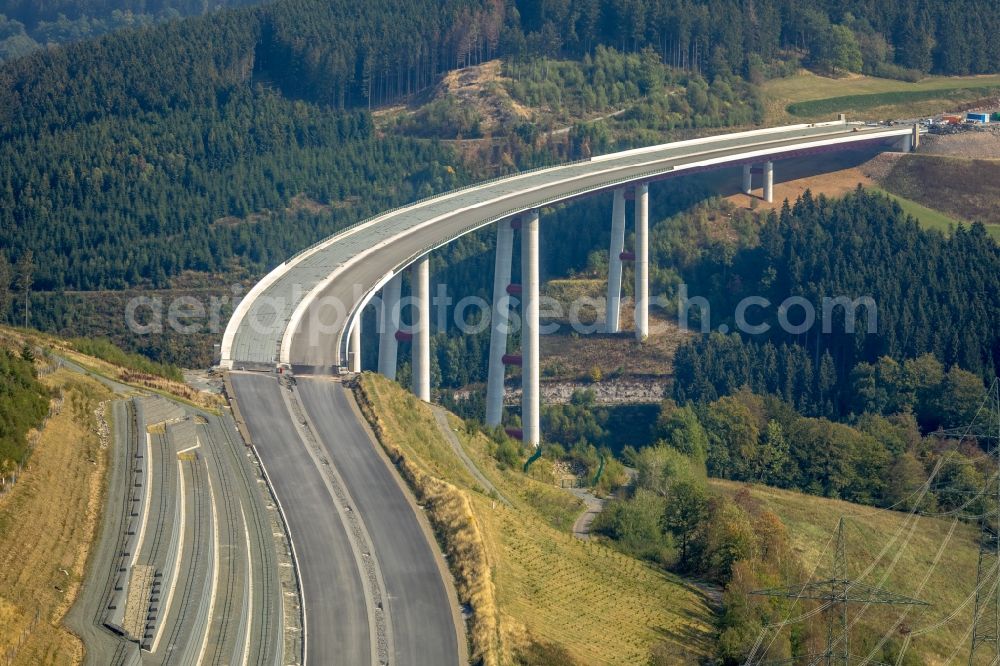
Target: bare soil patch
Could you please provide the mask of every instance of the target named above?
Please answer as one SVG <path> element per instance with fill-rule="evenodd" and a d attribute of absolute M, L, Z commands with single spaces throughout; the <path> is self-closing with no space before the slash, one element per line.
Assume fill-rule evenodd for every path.
<path fill-rule="evenodd" d="M 870 149 L 851 149 L 827 154 L 782 160 L 774 164 L 774 201 L 770 204 L 763 200 L 761 176 L 754 173 L 753 182 L 754 188 L 750 196 L 738 191 L 740 176 L 739 169 L 732 170 L 734 174 L 732 180 L 737 191 L 725 198 L 739 207 L 757 209 L 779 209 L 785 200 L 793 202 L 808 189 L 815 195 L 822 194 L 831 197 L 840 197 L 855 189 L 858 185 L 869 186 L 873 184 L 872 178 L 866 173 L 865 165 L 880 153 Z"/>
<path fill-rule="evenodd" d="M 435 93 L 435 97 L 453 96 L 464 104 L 470 104 L 478 111 L 483 120 L 483 126 L 488 129 L 506 124 L 514 120 L 523 120 L 532 118 L 532 111 L 512 98 L 500 83 L 503 78 L 501 74 L 501 63 L 498 59 L 478 65 L 451 71 L 444 77 Z"/>
<path fill-rule="evenodd" d="M 969 159 L 916 153 L 901 156 L 881 184 L 886 190 L 964 221 L 980 221 L 986 224 L 1000 224 L 1000 210 L 996 207 L 1000 197 L 1000 160 Z"/>
<path fill-rule="evenodd" d="M 559 324 L 559 332 L 540 336 L 543 381 L 565 380 L 590 382 L 614 378 L 636 377 L 644 379 L 671 378 L 673 359 L 677 348 L 690 334 L 681 330 L 674 321 L 655 309 L 650 311 L 650 336 L 640 344 L 634 337 L 634 305 L 630 298 L 624 298 L 621 305 L 620 323 L 621 333 L 604 334 L 604 301 L 607 283 L 605 279 L 572 278 L 548 281 L 543 288 L 543 296 L 554 299 L 563 315 L 559 317 L 546 317 L 546 308 L 542 307 L 542 323 Z M 584 327 L 574 330 L 573 318 L 574 303 L 578 304 L 575 319 Z M 598 304 L 600 310 L 590 305 L 580 306 L 587 299 Z"/>
<path fill-rule="evenodd" d="M 598 333 L 577 336 L 567 335 L 541 336 L 542 375 L 545 380 L 555 379 L 594 381 L 594 371 L 599 372 L 597 381 L 615 377 L 670 378 L 673 372 L 673 360 L 678 346 L 691 335 L 683 331 L 673 322 L 656 313 L 650 315 L 651 336 L 644 342 L 639 344 L 630 328 L 631 308 L 628 313 L 623 312 L 622 320 L 629 330 L 613 335 Z"/>
<path fill-rule="evenodd" d="M 1000 128 L 984 132 L 966 132 L 950 135 L 927 135 L 921 138 L 919 154 L 951 156 L 973 159 L 987 159 L 1000 160 Z"/>

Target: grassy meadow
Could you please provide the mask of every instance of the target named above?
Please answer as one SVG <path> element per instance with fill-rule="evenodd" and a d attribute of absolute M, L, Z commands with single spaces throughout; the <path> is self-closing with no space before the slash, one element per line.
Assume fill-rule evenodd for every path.
<path fill-rule="evenodd" d="M 599 543 L 578 541 L 563 527 L 582 511 L 581 502 L 553 485 L 547 461 L 539 459 L 528 476 L 515 469 L 500 470 L 490 451 L 494 444 L 481 432 L 467 430 L 458 418 L 448 417 L 468 456 L 511 505 L 485 494 L 447 443 L 429 407 L 388 379 L 367 373 L 361 379 L 360 400 L 369 404 L 381 441 L 399 466 L 401 459 L 425 476 L 444 481 L 467 501 L 480 545 L 463 550 L 485 554 L 487 580 L 479 582 L 474 612 L 495 614 L 472 641 L 491 645 L 489 656 L 474 644 L 473 655 L 482 655 L 485 663 L 566 664 L 645 664 L 654 646 L 680 663 L 693 663 L 712 652 L 713 618 L 704 596 L 690 584 Z M 447 534 L 443 540 L 453 570 L 464 579 L 469 561 L 455 558 Z"/>
<path fill-rule="evenodd" d="M 0 497 L 0 655 L 14 654 L 13 664 L 54 664 L 81 663 L 84 645 L 60 624 L 71 605 L 81 583 L 90 546 L 94 538 L 102 506 L 108 456 L 98 435 L 96 408 L 112 396 L 108 388 L 93 379 L 62 369 L 40 378 L 44 385 L 63 394 L 62 407 L 45 423 L 22 476 L 10 492 Z"/>
<path fill-rule="evenodd" d="M 974 594 L 978 552 L 978 532 L 973 526 L 947 518 L 919 517 L 908 519 L 906 513 L 883 510 L 766 487 L 712 479 L 711 486 L 722 492 L 734 493 L 743 488 L 749 489 L 751 497 L 779 516 L 787 527 L 794 550 L 808 571 L 814 570 L 813 580 L 820 580 L 832 576 L 833 536 L 841 516 L 845 517 L 846 555 L 849 576 L 873 587 L 885 586 L 888 591 L 929 602 L 930 606 L 913 608 L 873 605 L 860 614 L 861 605 L 851 606 L 848 621 L 857 623 L 868 633 L 879 636 L 891 631 L 896 639 L 910 637 L 909 653 L 925 665 L 945 664 L 953 654 L 963 663 L 968 659 L 969 642 L 963 636 L 972 619 L 972 603 L 959 610 L 951 620 L 946 619 Z M 866 657 L 865 646 L 852 640 L 852 652 Z"/>
<path fill-rule="evenodd" d="M 941 112 L 965 102 L 974 101 L 1000 92 L 1000 75 L 953 77 L 929 76 L 916 83 L 858 75 L 853 75 L 837 79 L 819 76 L 803 70 L 796 76 L 770 80 L 763 84 L 763 93 L 767 111 L 766 124 L 800 122 L 812 120 L 828 120 L 835 117 L 837 113 L 846 113 L 850 119 L 864 119 L 883 120 L 889 118 L 917 117 Z"/>

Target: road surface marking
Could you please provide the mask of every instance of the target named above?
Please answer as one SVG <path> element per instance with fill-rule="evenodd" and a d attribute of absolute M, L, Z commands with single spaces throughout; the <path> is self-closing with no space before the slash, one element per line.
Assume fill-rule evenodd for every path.
<path fill-rule="evenodd" d="M 154 654 L 162 636 L 176 587 L 178 577 L 183 554 L 184 542 L 184 532 L 186 516 L 186 502 L 183 463 L 178 461 L 179 504 L 180 508 L 179 534 L 177 550 L 170 585 L 164 605 L 159 617 L 161 617 L 150 652 Z"/>
<path fill-rule="evenodd" d="M 250 638 L 252 633 L 253 613 L 253 564 L 251 544 L 248 526 L 244 510 L 242 504 L 240 506 L 245 535 L 245 543 L 247 551 L 247 576 L 248 580 L 247 587 L 247 605 L 248 611 L 244 641 L 242 664 L 246 666 L 249 662 Z"/>
<path fill-rule="evenodd" d="M 151 500 L 152 476 L 150 466 L 152 462 L 152 453 L 151 436 L 147 431 L 146 436 L 146 457 L 143 463 L 145 471 L 144 479 L 145 491 L 144 507 L 140 527 L 139 536 L 135 546 L 131 562 L 130 567 L 135 565 L 142 547 L 148 520 Z"/>
<path fill-rule="evenodd" d="M 213 568 L 212 585 L 208 612 L 201 646 L 196 663 L 200 666 L 203 662 L 208 643 L 217 595 L 220 562 L 219 545 L 219 529 L 216 503 L 211 475 L 206 466 L 206 477 L 208 481 L 209 492 L 212 509 L 213 537 Z"/>

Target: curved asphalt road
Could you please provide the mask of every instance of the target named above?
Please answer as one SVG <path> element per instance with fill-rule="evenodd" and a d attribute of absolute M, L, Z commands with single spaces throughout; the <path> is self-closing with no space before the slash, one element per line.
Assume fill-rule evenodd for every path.
<path fill-rule="evenodd" d="M 834 149 L 859 142 L 896 140 L 912 128 L 866 128 L 838 122 L 746 132 L 613 154 L 578 163 L 515 176 L 444 195 L 385 214 L 335 236 L 279 266 L 254 287 L 234 313 L 222 341 L 222 367 L 273 370 L 276 362 L 288 364 L 298 375 L 299 394 L 320 445 L 345 484 L 368 531 L 386 590 L 394 650 L 390 657 L 394 663 L 421 666 L 449 666 L 465 661 L 460 629 L 434 551 L 393 472 L 379 454 L 340 383 L 301 375 L 337 373 L 344 365 L 347 334 L 351 318 L 383 282 L 428 251 L 487 223 L 533 208 L 629 184 L 722 165 L 764 161 L 814 151 Z M 374 661 L 364 586 L 334 499 L 286 404 L 274 375 L 232 375 L 236 399 L 286 515 L 303 584 L 306 621 L 306 658 L 309 664 L 368 664 Z"/>
<path fill-rule="evenodd" d="M 450 599 L 434 554 L 410 504 L 394 474 L 375 449 L 376 444 L 359 421 L 351 396 L 340 382 L 327 379 L 299 377 L 297 383 L 302 402 L 330 459 L 346 485 L 366 526 L 378 559 L 388 598 L 388 614 L 391 619 L 395 657 L 392 664 L 420 666 L 449 666 L 459 664 L 458 632 Z M 310 632 L 315 628 L 310 617 Z"/>
<path fill-rule="evenodd" d="M 306 662 L 318 666 L 334 665 L 359 666 L 373 663 L 368 616 L 363 585 L 347 535 L 336 508 L 335 501 L 299 434 L 281 396 L 282 389 L 273 375 L 233 373 L 231 380 L 244 419 L 252 434 L 253 443 L 277 495 L 287 521 L 303 586 L 303 600 L 306 611 Z"/>

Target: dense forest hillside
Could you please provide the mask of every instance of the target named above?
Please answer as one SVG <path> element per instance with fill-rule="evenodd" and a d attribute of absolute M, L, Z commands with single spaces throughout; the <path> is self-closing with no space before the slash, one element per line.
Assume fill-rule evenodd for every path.
<path fill-rule="evenodd" d="M 206 13 L 228 7 L 251 4 L 256 0 L 89 0 L 82 2 L 75 0 L 57 0 L 53 2 L 38 2 L 31 0 L 1 0 L 0 5 L 0 60 L 15 58 L 47 46 L 77 41 L 98 36 L 118 29 L 142 26 L 186 16 Z"/>
<path fill-rule="evenodd" d="M 977 46 L 997 23 L 1000 8 L 977 5 L 975 21 L 953 3 L 948 10 L 922 2 L 914 15 L 902 3 L 754 2 L 690 0 L 681 3 L 611 0 L 527 3 L 498 0 L 412 0 L 402 3 L 358 3 L 347 0 L 282 0 L 117 31 L 83 43 L 43 50 L 0 64 L 0 253 L 7 264 L 33 268 L 26 283 L 35 292 L 216 285 L 254 278 L 299 248 L 376 211 L 461 184 L 477 177 L 616 148 L 623 133 L 633 142 L 661 141 L 676 132 L 759 123 L 762 117 L 755 83 L 805 64 L 822 72 L 861 70 L 896 76 L 917 72 L 966 73 L 998 68 L 996 51 Z M 435 85 L 445 71 L 502 57 L 511 99 L 555 110 L 554 119 L 617 113 L 610 125 L 577 123 L 564 135 L 541 134 L 528 123 L 511 129 L 504 145 L 459 156 L 452 146 L 437 141 L 455 116 L 446 105 L 416 120 L 422 131 L 381 133 L 369 112 L 371 107 L 414 97 Z M 38 298 L 26 320 L 73 334 L 75 324 L 58 313 L 77 309 L 61 296 Z M 7 0 L 6 17 L 35 27 L 67 10 L 68 3 L 23 3 Z M 129 9 L 153 12 L 194 9 L 186 3 L 143 3 L 141 7 L 94 0 L 66 17 Z"/>
<path fill-rule="evenodd" d="M 537 30 L 545 47 L 583 52 L 599 41 L 624 49 L 638 49 L 648 44 L 660 52 L 667 62 L 713 73 L 730 70 L 756 76 L 785 49 L 801 49 L 810 64 L 827 70 L 864 68 L 867 72 L 887 74 L 907 69 L 925 72 L 962 73 L 997 71 L 997 54 L 987 55 L 998 17 L 996 7 L 988 8 L 968 0 L 950 3 L 892 1 L 871 3 L 855 0 L 849 2 L 776 0 L 748 3 L 731 0 L 686 0 L 674 3 L 638 0 L 580 0 L 573 2 L 518 2 L 526 31 Z"/>
<path fill-rule="evenodd" d="M 54 135 L 55 131 L 142 113 L 139 122 L 146 126 L 163 124 L 155 115 L 200 110 L 197 128 L 210 144 L 216 133 L 201 120 L 208 108 L 216 115 L 237 89 L 263 83 L 291 96 L 340 107 L 384 102 L 429 86 L 442 71 L 495 56 L 582 55 L 603 44 L 631 51 L 650 46 L 666 64 L 712 76 L 728 73 L 754 78 L 763 72 L 756 70 L 798 48 L 804 53 L 829 30 L 820 29 L 832 19 L 858 23 L 854 34 L 876 31 L 897 60 L 912 32 L 895 27 L 905 22 L 899 9 L 888 5 L 851 15 L 821 7 L 805 12 L 797 4 L 761 3 L 746 22 L 737 3 L 694 3 L 690 6 L 621 2 L 503 4 L 455 0 L 444 4 L 416 2 L 395 6 L 392 12 L 373 4 L 285 0 L 263 8 L 236 11 L 117 34 L 83 46 L 23 58 L 0 71 L 5 136 L 35 142 L 47 140 L 101 154 L 76 136 Z M 227 192 L 211 198 L 217 214 L 242 215 L 241 198 L 258 207 L 274 203 Z M 91 141 L 125 143 L 132 137 L 144 146 L 157 139 L 132 126 L 121 133 L 102 128 Z M 946 45 L 944 19 L 934 11 L 919 24 L 923 33 L 934 32 L 938 46 Z M 60 11 L 58 4 L 31 12 L 27 5 L 13 4 L 8 15 L 31 21 Z M 987 49 L 968 66 L 923 66 L 954 73 L 994 67 Z M 30 155 L 33 164 L 62 164 L 65 156 L 39 161 L 36 154 L 49 146 L 18 146 L 13 151 Z M 170 200 L 165 185 L 154 183 L 150 195 L 128 197 L 141 206 L 156 198 Z M 17 196 L 26 188 L 15 167 L 4 191 Z M 968 41 L 994 18 L 980 8 L 980 21 L 961 35 Z M 269 149 L 284 148 L 283 138 L 302 136 L 302 131 L 277 130 Z M 130 155 L 122 155 L 124 164 L 97 164 L 103 173 L 128 167 Z M 721 31 L 741 29 L 757 36 L 736 38 Z M 157 164 L 140 153 L 143 168 L 156 170 Z M 278 184 L 274 198 L 287 200 L 291 195 Z M 50 207 L 59 215 L 67 205 L 57 200 Z M 707 21 L 711 16 L 731 15 L 732 21 Z M 186 158 L 186 150 L 165 146 L 169 152 Z M 117 210 L 116 206 L 99 201 L 101 209 Z M 50 183 L 67 174 L 48 173 Z M 221 149 L 226 153 L 239 152 L 239 145 Z M 70 279 L 67 286 L 84 286 Z"/>
<path fill-rule="evenodd" d="M 677 354 L 675 396 L 679 400 L 709 401 L 745 386 L 759 392 L 781 395 L 804 413 L 838 418 L 850 413 L 915 411 L 926 428 L 961 426 L 968 417 L 966 410 L 918 400 L 919 386 L 948 380 L 959 390 L 968 383 L 964 377 L 945 377 L 943 368 L 959 367 L 973 374 L 968 391 L 974 399 L 986 381 L 1000 373 L 1000 288 L 1000 249 L 980 225 L 957 229 L 950 237 L 921 229 L 887 198 L 861 191 L 834 201 L 808 194 L 769 219 L 761 231 L 759 245 L 722 259 L 707 257 L 685 273 L 693 293 L 705 294 L 713 305 L 713 329 L 726 321 L 735 330 L 732 318 L 738 299 L 749 293 L 767 298 L 776 307 L 755 309 L 751 324 L 768 326 L 756 335 L 704 337 L 682 347 Z M 866 307 L 857 308 L 854 332 L 848 332 L 845 308 L 832 308 L 827 320 L 803 332 L 780 326 L 778 304 L 791 296 L 801 296 L 814 305 L 820 318 L 823 297 L 870 298 L 877 311 L 872 331 Z M 898 363 L 927 355 L 938 365 L 904 370 Z M 910 391 L 909 397 L 872 395 L 875 385 L 882 391 Z M 796 325 L 802 322 L 801 309 L 787 318 Z M 665 255 L 662 262 L 677 266 Z M 700 311 L 694 307 L 692 323 Z"/>

